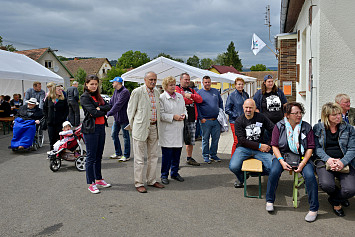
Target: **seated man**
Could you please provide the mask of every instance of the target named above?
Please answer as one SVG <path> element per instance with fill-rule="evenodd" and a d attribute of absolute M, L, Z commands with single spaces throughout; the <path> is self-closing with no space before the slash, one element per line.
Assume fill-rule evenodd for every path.
<path fill-rule="evenodd" d="M 16 114 L 18 110 L 23 104 L 23 100 L 21 98 L 20 100 L 20 95 L 18 94 L 13 94 L 13 98 L 10 102 L 11 108 L 14 115 L 16 115 Z"/>
<path fill-rule="evenodd" d="M 26 102 L 27 104 L 20 107 L 16 116 L 14 123 L 13 133 L 13 137 L 11 141 L 11 147 L 12 149 L 16 148 L 21 149 L 27 148 L 31 146 L 36 132 L 36 124 L 40 124 L 40 120 L 43 116 L 42 110 L 38 107 L 38 103 L 36 98 L 32 98 Z"/>
<path fill-rule="evenodd" d="M 242 188 L 244 181 L 243 173 L 241 170 L 243 161 L 249 158 L 252 156 L 256 159 L 262 161 L 263 165 L 263 173 L 268 175 L 272 164 L 272 156 L 269 152 L 271 147 L 265 143 L 268 143 L 263 141 L 264 134 L 265 128 L 271 135 L 274 125 L 271 121 L 262 114 L 255 112 L 256 108 L 255 101 L 252 99 L 246 99 L 243 105 L 244 114 L 238 117 L 235 122 L 235 133 L 238 138 L 238 142 L 237 147 L 232 157 L 229 165 L 229 169 L 236 175 L 237 179 L 234 184 L 235 188 Z"/>

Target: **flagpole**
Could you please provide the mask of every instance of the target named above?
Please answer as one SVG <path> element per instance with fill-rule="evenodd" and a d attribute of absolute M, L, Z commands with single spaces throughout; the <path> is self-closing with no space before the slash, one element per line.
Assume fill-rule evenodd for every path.
<path fill-rule="evenodd" d="M 277 54 L 266 44 L 265 44 L 271 51 L 271 52 L 275 54 L 276 58 L 277 56 Z"/>

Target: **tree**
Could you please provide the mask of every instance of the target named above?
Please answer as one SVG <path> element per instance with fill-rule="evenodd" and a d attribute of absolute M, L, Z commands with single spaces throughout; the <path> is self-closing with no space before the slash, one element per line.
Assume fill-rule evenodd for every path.
<path fill-rule="evenodd" d="M 0 48 L 4 50 L 5 50 L 13 52 L 18 50 L 11 44 L 9 45 L 3 45 L 3 39 L 0 35 Z"/>
<path fill-rule="evenodd" d="M 107 94 L 111 96 L 112 96 L 115 89 L 112 87 L 112 83 L 109 81 L 111 80 L 118 76 L 120 76 L 128 70 L 120 68 L 114 67 L 112 67 L 111 70 L 108 71 L 106 77 L 102 79 L 102 91 L 100 91 L 104 94 Z"/>
<path fill-rule="evenodd" d="M 64 61 L 68 61 L 69 59 L 63 56 L 57 55 L 59 56 L 57 56 L 59 60 L 63 62 Z"/>
<path fill-rule="evenodd" d="M 76 78 L 74 79 L 80 83 L 78 84 L 80 84 L 84 85 L 87 74 L 86 73 L 83 69 L 79 67 L 76 73 L 74 78 Z"/>
<path fill-rule="evenodd" d="M 136 51 L 134 52 L 131 50 L 121 54 L 123 55 L 119 58 L 116 66 L 123 69 L 132 68 L 136 68 L 150 61 L 150 59 L 146 53 L 141 53 L 140 51 Z"/>
<path fill-rule="evenodd" d="M 174 58 L 168 54 L 163 53 L 159 53 L 154 59 L 159 57 L 162 56 L 166 58 L 172 59 L 172 60 L 184 63 L 184 60 L 179 58 Z"/>
<path fill-rule="evenodd" d="M 240 57 L 239 59 L 238 51 L 235 50 L 235 47 L 233 42 L 232 40 L 227 49 L 227 51 L 225 54 L 225 60 L 224 65 L 227 66 L 232 66 L 238 70 L 238 71 L 242 71 L 242 65 Z"/>
<path fill-rule="evenodd" d="M 204 58 L 202 59 L 201 59 L 200 63 L 200 67 L 203 69 L 208 69 L 213 65 L 216 63 L 211 59 L 209 58 Z"/>
<path fill-rule="evenodd" d="M 193 66 L 199 68 L 200 68 L 200 62 L 199 58 L 195 55 L 194 56 L 187 59 L 187 64 L 191 66 Z"/>
<path fill-rule="evenodd" d="M 215 63 L 218 65 L 225 65 L 225 62 L 226 58 L 225 53 L 220 53 L 222 54 L 218 54 L 216 60 L 215 58 Z"/>
<path fill-rule="evenodd" d="M 251 66 L 250 70 L 253 71 L 269 71 L 265 65 L 261 64 L 256 64 L 255 66 Z"/>

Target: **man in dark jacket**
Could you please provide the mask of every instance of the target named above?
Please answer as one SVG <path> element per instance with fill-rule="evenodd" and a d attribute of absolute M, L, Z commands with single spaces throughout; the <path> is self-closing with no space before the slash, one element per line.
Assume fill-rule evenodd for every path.
<path fill-rule="evenodd" d="M 252 99 L 246 99 L 243 105 L 244 115 L 239 116 L 235 122 L 235 132 L 238 138 L 238 142 L 236 150 L 232 157 L 229 165 L 229 169 L 236 175 L 237 179 L 234 185 L 236 189 L 237 188 L 242 188 L 244 181 L 243 173 L 241 170 L 243 161 L 253 156 L 257 159 L 263 162 L 263 169 L 265 174 L 269 174 L 271 168 L 272 162 L 272 156 L 269 152 L 271 148 L 267 143 L 269 142 L 264 140 L 264 135 L 265 129 L 271 133 L 275 125 L 266 117 L 263 114 L 255 112 L 256 108 L 255 101 Z"/>
<path fill-rule="evenodd" d="M 75 81 L 71 84 L 73 85 L 67 89 L 67 97 L 69 109 L 69 113 L 68 118 L 70 122 L 73 126 L 79 126 L 80 122 L 80 118 L 79 99 L 79 93 L 77 87 L 78 87 L 78 83 L 79 82 Z"/>
<path fill-rule="evenodd" d="M 119 159 L 120 162 L 124 162 L 130 160 L 130 138 L 128 130 L 124 129 L 129 123 L 127 113 L 127 108 L 130 95 L 129 91 L 123 85 L 123 79 L 120 77 L 116 77 L 110 81 L 115 89 L 114 93 L 110 101 L 111 109 L 107 114 L 107 116 L 114 116 L 114 122 L 112 128 L 112 138 L 114 142 L 115 149 L 115 153 L 109 158 L 115 159 Z M 124 152 L 122 157 L 122 151 L 120 142 L 119 137 L 119 133 L 122 128 L 124 143 Z"/>

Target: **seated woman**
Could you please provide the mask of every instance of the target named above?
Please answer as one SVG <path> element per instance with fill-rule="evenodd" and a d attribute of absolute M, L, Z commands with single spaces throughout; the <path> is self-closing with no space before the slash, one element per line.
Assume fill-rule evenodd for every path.
<path fill-rule="evenodd" d="M 342 109 L 337 103 L 328 103 L 323 105 L 321 113 L 321 121 L 314 126 L 315 143 L 316 147 L 315 151 L 316 159 L 316 169 L 321 189 L 325 191 L 329 196 L 328 201 L 333 206 L 333 210 L 336 215 L 341 217 L 345 216 L 342 206 L 346 207 L 350 205 L 348 199 L 355 195 L 355 130 L 351 125 L 343 121 L 342 120 Z M 349 173 L 343 173 L 342 169 L 348 165 L 349 169 Z M 336 177 L 340 183 L 340 187 L 336 186 L 335 179 Z"/>
<path fill-rule="evenodd" d="M 273 160 L 272 165 L 267 184 L 266 202 L 266 210 L 270 212 L 274 211 L 275 194 L 281 174 L 284 170 L 291 171 L 292 167 L 287 163 L 285 161 L 283 157 L 285 153 L 292 153 L 301 155 L 302 157 L 300 164 L 293 172 L 301 173 L 304 178 L 306 187 L 308 194 L 308 201 L 310 206 L 310 210 L 304 219 L 308 222 L 312 222 L 316 220 L 319 206 L 318 197 L 318 185 L 314 173 L 314 169 L 313 165 L 309 160 L 315 147 L 314 138 L 312 127 L 309 123 L 301 120 L 304 113 L 304 109 L 302 104 L 295 102 L 291 102 L 286 105 L 286 116 L 280 121 L 276 125 L 273 130 L 271 144 L 275 157 Z"/>
<path fill-rule="evenodd" d="M 22 149 L 27 148 L 31 146 L 36 132 L 36 124 L 38 124 L 41 122 L 39 121 L 43 116 L 43 111 L 38 107 L 38 103 L 36 98 L 32 98 L 26 102 L 27 104 L 20 107 L 14 121 L 13 133 L 13 137 L 11 141 L 11 149 L 17 149 L 15 148 Z"/>
<path fill-rule="evenodd" d="M 0 117 L 9 117 L 11 113 L 10 96 L 6 95 L 5 97 L 4 95 L 4 100 L 2 102 L 0 106 Z"/>

